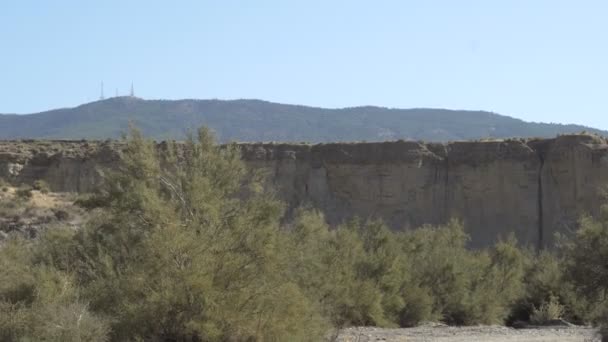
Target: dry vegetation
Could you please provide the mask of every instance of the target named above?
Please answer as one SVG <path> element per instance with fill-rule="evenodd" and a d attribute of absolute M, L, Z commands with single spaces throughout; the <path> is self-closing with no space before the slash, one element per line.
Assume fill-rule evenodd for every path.
<path fill-rule="evenodd" d="M 316 341 L 332 338 L 328 331 L 349 326 L 412 327 L 431 320 L 453 325 L 544 323 L 561 319 L 577 323 L 605 323 L 608 277 L 604 262 L 608 259 L 608 209 L 600 219 L 582 218 L 581 229 L 575 236 L 563 240 L 559 249 L 540 253 L 521 247 L 510 237 L 490 248 L 474 251 L 466 248 L 468 237 L 461 223 L 454 221 L 440 227 L 426 226 L 410 232 L 393 232 L 380 222 L 355 220 L 330 228 L 320 213 L 302 208 L 292 224 L 282 225 L 283 206 L 263 184 L 263 179 L 247 171 L 237 145 L 218 147 L 209 132 L 202 130 L 197 138 L 191 138 L 180 150 L 182 162 L 177 163 L 177 149 L 171 143 L 162 152 L 136 132 L 126 141 L 121 169 L 109 175 L 104 187 L 91 197 L 83 198 L 49 192 L 44 183 L 38 181 L 33 188 L 0 185 L 0 229 L 4 241 L 0 247 L 0 340 L 7 341 Z"/>
<path fill-rule="evenodd" d="M 34 238 L 47 229 L 58 228 L 68 228 L 75 229 L 82 226 L 88 214 L 84 209 L 73 204 L 77 195 L 66 193 L 53 193 L 48 190 L 48 186 L 42 181 L 36 181 L 33 187 L 25 186 L 15 187 L 4 181 L 0 181 L 0 241 L 8 239 L 11 234 L 29 238 Z"/>

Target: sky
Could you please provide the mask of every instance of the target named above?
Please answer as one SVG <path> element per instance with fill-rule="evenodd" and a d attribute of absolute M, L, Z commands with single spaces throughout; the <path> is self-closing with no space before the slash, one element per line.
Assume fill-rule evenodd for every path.
<path fill-rule="evenodd" d="M 512 0 L 421 0 L 417 1 L 297 0 L 137 1 L 133 0 L 71 1 L 0 0 L 0 113 L 32 113 L 60 107 L 70 107 L 99 99 L 102 80 L 106 96 L 125 95 L 133 82 L 136 96 L 148 99 L 216 98 L 223 99 L 255 98 L 276 102 L 335 108 L 368 105 L 404 108 L 425 107 L 492 111 L 530 121 L 575 123 L 608 130 L 608 1 Z"/>

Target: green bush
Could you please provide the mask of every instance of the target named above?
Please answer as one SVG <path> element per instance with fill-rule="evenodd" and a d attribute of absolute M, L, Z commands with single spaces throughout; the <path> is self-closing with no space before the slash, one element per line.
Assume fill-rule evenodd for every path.
<path fill-rule="evenodd" d="M 534 308 L 530 317 L 530 323 L 538 325 L 544 325 L 551 322 L 556 320 L 561 319 L 564 313 L 564 307 L 559 301 L 557 297 L 553 296 L 547 301 L 542 303 L 538 308 Z"/>
<path fill-rule="evenodd" d="M 92 311 L 111 318 L 111 338 L 117 340 L 143 339 L 224 341 L 229 340 L 318 340 L 328 329 L 319 308 L 291 278 L 286 264 L 280 225 L 282 206 L 249 175 L 236 145 L 219 147 L 207 130 L 200 130 L 198 137 L 191 137 L 183 146 L 171 145 L 158 154 L 153 142 L 145 140 L 135 130 L 126 142 L 120 170 L 112 173 L 95 200 L 104 209 L 88 226 L 74 236 L 77 254 L 72 261 L 62 261 L 67 269 L 74 269 Z M 56 244 L 56 260 L 67 254 Z M 177 155 L 182 155 L 184 163 L 176 162 Z M 250 189 L 243 195 L 242 188 Z"/>
<path fill-rule="evenodd" d="M 403 268 L 406 264 L 402 258 L 395 235 L 382 224 L 378 222 L 369 222 L 365 223 L 355 220 L 330 231 L 321 213 L 301 210 L 286 237 L 290 253 L 288 260 L 294 281 L 322 308 L 323 315 L 327 317 L 334 326 L 365 325 L 397 326 L 404 303 L 401 294 L 401 289 L 406 273 Z"/>
<path fill-rule="evenodd" d="M 302 270 L 296 278 L 296 282 L 316 296 L 333 324 L 339 326 L 354 325 L 413 326 L 421 322 L 440 319 L 451 324 L 503 323 L 509 315 L 514 304 L 523 294 L 524 288 L 522 283 L 527 257 L 512 238 L 501 242 L 488 251 L 471 251 L 466 248 L 467 237 L 461 224 L 454 222 L 442 227 L 428 227 L 408 232 L 392 232 L 379 222 L 363 223 L 355 220 L 332 231 L 327 227 L 321 214 L 302 211 L 290 231 L 292 254 L 289 258 L 293 269 Z"/>
<path fill-rule="evenodd" d="M 108 205 L 107 201 L 109 200 L 106 194 L 99 192 L 98 193 L 86 194 L 79 194 L 75 200 L 73 204 L 82 208 L 91 210 L 92 209 L 104 207 Z"/>
<path fill-rule="evenodd" d="M 523 291 L 522 285 L 525 257 L 512 238 L 498 243 L 494 248 L 486 251 L 471 251 L 466 248 L 468 237 L 460 223 L 453 221 L 442 227 L 432 227 L 428 226 L 403 234 L 401 245 L 404 250 L 405 258 L 409 265 L 409 281 L 404 287 L 406 294 L 408 290 L 414 293 L 427 293 L 432 300 L 430 309 L 417 303 L 420 318 L 406 325 L 414 324 L 426 317 L 439 317 L 446 323 L 459 325 L 504 323 L 512 307 Z M 415 296 L 408 296 L 423 303 L 428 303 L 427 299 L 423 301 Z M 417 317 L 408 309 L 407 316 Z"/>
<path fill-rule="evenodd" d="M 12 303 L 4 300 L 0 302 L 0 340 L 9 342 L 18 341 L 31 331 L 30 318 L 30 312 L 24 307 L 23 303 Z"/>
<path fill-rule="evenodd" d="M 4 179 L 0 177 L 0 188 L 2 192 L 8 192 L 9 187 L 9 183 Z"/>
<path fill-rule="evenodd" d="M 53 209 L 52 211 L 55 218 L 60 221 L 64 221 L 69 219 L 70 215 L 71 214 L 67 211 L 63 209 Z"/>
<path fill-rule="evenodd" d="M 46 230 L 34 241 L 8 238 L 0 248 L 0 341 L 127 341 L 146 340 L 169 341 L 322 341 L 331 327 L 366 325 L 391 327 L 414 326 L 426 321 L 441 321 L 453 325 L 498 324 L 520 320 L 544 321 L 561 317 L 587 322 L 588 316 L 601 323 L 607 308 L 594 303 L 607 291 L 608 276 L 601 266 L 608 257 L 608 237 L 606 221 L 582 220 L 582 229 L 556 253 L 536 253 L 519 247 L 512 236 L 484 250 L 467 249 L 468 237 L 461 222 L 453 221 L 441 226 L 425 226 L 413 231 L 390 231 L 382 222 L 354 220 L 330 228 L 321 212 L 301 209 L 289 225 L 281 225 L 283 208 L 258 175 L 251 174 L 241 160 L 238 145 L 218 146 L 205 129 L 181 145 L 169 143 L 161 150 L 134 130 L 125 142 L 120 168 L 110 173 L 99 192 L 75 201 L 89 210 L 90 220 L 80 231 L 64 227 Z M 24 198 L 31 196 L 31 189 L 20 189 L 17 196 Z M 66 219 L 65 214 L 55 211 L 57 219 Z M 11 206 L 20 207 L 24 203 L 11 201 Z"/>
<path fill-rule="evenodd" d="M 33 243 L 19 239 L 10 239 L 0 250 L 0 316 L 0 340 L 9 342 L 18 341 L 61 341 L 74 342 L 87 341 L 102 342 L 108 340 L 108 325 L 101 319 L 89 311 L 85 305 L 79 302 L 77 291 L 72 277 L 68 274 L 57 269 L 35 262 L 32 251 L 37 247 Z"/>
<path fill-rule="evenodd" d="M 604 205 L 599 216 L 594 219 L 587 216 L 581 218 L 579 228 L 572 237 L 562 237 L 560 250 L 564 255 L 564 267 L 565 271 L 564 278 L 568 283 L 572 284 L 576 295 L 584 300 L 581 306 L 588 314 L 587 319 L 603 327 L 608 327 L 608 305 L 605 299 L 608 295 L 608 269 L 605 264 L 608 259 L 608 206 Z"/>
<path fill-rule="evenodd" d="M 526 260 L 525 273 L 523 279 L 524 289 L 523 293 L 512 308 L 511 313 L 507 323 L 510 324 L 516 321 L 530 321 L 532 313 L 545 303 L 550 302 L 554 297 L 563 307 L 563 313 L 562 318 L 568 321 L 579 324 L 585 324 L 589 322 L 593 310 L 589 305 L 585 298 L 576 293 L 574 284 L 565 277 L 565 270 L 564 258 L 559 256 L 557 251 L 544 250 L 534 256 L 534 252 L 526 252 Z"/>
<path fill-rule="evenodd" d="M 31 326 L 34 328 L 26 334 L 24 340 L 39 341 L 66 342 L 79 342 L 83 341 L 98 342 L 104 342 L 109 341 L 109 329 L 107 323 L 102 319 L 94 315 L 88 310 L 87 306 L 81 303 L 76 302 L 72 303 L 51 303 L 39 306 L 33 308 Z"/>
<path fill-rule="evenodd" d="M 39 191 L 44 194 L 50 192 L 50 188 L 47 182 L 43 180 L 35 180 L 32 186 L 33 190 L 35 190 Z"/>
<path fill-rule="evenodd" d="M 434 300 L 426 289 L 415 287 L 408 287 L 403 295 L 404 305 L 399 314 L 399 318 L 398 322 L 401 327 L 413 327 L 423 322 L 436 320 L 438 317 L 433 314 L 433 304 Z"/>
<path fill-rule="evenodd" d="M 15 194 L 19 199 L 26 200 L 32 198 L 33 194 L 32 193 L 32 189 L 31 187 L 26 185 L 23 185 L 17 189 L 15 193 Z"/>

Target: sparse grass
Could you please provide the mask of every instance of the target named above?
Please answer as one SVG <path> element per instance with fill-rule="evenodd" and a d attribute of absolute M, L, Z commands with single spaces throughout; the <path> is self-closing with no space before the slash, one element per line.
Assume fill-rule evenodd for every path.
<path fill-rule="evenodd" d="M 64 221 L 68 219 L 70 216 L 69 212 L 65 210 L 61 209 L 52 209 L 53 213 L 56 219 L 60 221 Z"/>
<path fill-rule="evenodd" d="M 16 216 L 20 216 L 21 212 L 22 214 L 23 209 L 16 204 L 15 201 L 9 200 L 4 200 L 0 201 L 0 218 L 11 218 Z"/>
<path fill-rule="evenodd" d="M 5 193 L 9 191 L 9 187 L 10 185 L 5 179 L 0 177 L 0 188 L 1 192 Z"/>
<path fill-rule="evenodd" d="M 74 201 L 74 205 L 84 209 L 89 209 L 87 210 L 103 207 L 105 203 L 105 198 L 97 194 L 82 194 L 77 196 L 77 197 Z"/>
<path fill-rule="evenodd" d="M 45 193 L 25 187 L 18 189 L 11 187 L 7 187 L 7 192 L 0 192 L 0 231 L 23 236 L 35 236 L 41 231 L 53 229 L 78 226 L 86 220 L 87 214 L 86 210 L 76 206 L 72 203 L 74 198 L 73 194 L 52 193 Z"/>
<path fill-rule="evenodd" d="M 27 185 L 23 185 L 17 189 L 15 193 L 16 197 L 19 199 L 23 200 L 27 200 L 31 199 L 33 195 L 32 192 L 32 187 L 31 187 Z"/>
<path fill-rule="evenodd" d="M 50 188 L 48 184 L 48 183 L 43 180 L 37 180 L 33 183 L 32 187 L 34 190 L 38 190 L 39 191 L 43 194 L 46 194 L 50 192 Z"/>
<path fill-rule="evenodd" d="M 551 296 L 549 300 L 542 303 L 540 307 L 537 308 L 535 307 L 530 317 L 530 323 L 537 325 L 544 325 L 553 321 L 561 319 L 564 313 L 564 307 L 559 301 L 557 297 Z"/>

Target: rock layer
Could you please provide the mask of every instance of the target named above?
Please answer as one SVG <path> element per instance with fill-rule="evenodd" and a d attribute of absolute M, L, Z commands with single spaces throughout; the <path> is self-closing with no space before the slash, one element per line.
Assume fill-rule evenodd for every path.
<path fill-rule="evenodd" d="M 608 142 L 603 138 L 587 135 L 566 135 L 551 139 L 457 142 L 445 144 L 429 144 L 405 141 L 374 143 L 290 144 L 241 144 L 244 158 L 252 167 L 266 170 L 280 197 L 288 204 L 288 216 L 299 206 L 310 206 L 322 210 L 331 224 L 336 224 L 354 216 L 382 219 L 395 229 L 410 229 L 425 224 L 439 224 L 454 218 L 462 220 L 471 236 L 471 247 L 486 246 L 513 232 L 520 242 L 537 247 L 552 246 L 555 232 L 568 233 L 575 229 L 577 219 L 583 214 L 597 215 L 602 201 L 602 189 L 608 182 Z M 119 161 L 116 142 L 37 141 L 0 141 L 0 177 L 26 183 L 39 179 L 45 179 L 55 191 L 90 191 L 101 182 L 104 168 L 113 168 Z"/>

